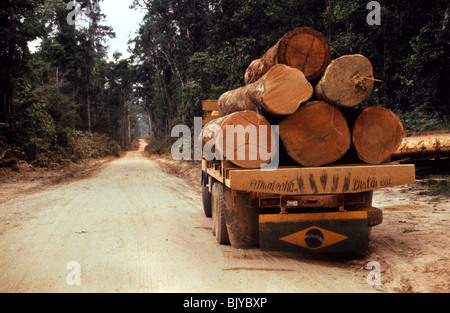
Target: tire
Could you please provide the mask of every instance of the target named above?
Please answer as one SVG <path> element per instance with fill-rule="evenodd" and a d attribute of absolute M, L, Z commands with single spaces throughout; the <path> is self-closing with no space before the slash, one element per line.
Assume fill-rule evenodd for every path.
<path fill-rule="evenodd" d="M 368 209 L 367 207 L 368 225 L 370 227 L 376 226 L 382 223 L 383 219 L 383 215 L 382 210 L 374 207 L 369 207 Z"/>
<path fill-rule="evenodd" d="M 202 197 L 203 209 L 206 217 L 210 218 L 212 217 L 211 204 L 211 193 L 210 193 L 207 185 L 208 181 L 208 176 L 209 175 L 204 172 L 202 172 Z"/>
<path fill-rule="evenodd" d="M 211 208 L 213 223 L 212 231 L 214 236 L 216 237 L 218 243 L 222 245 L 229 245 L 230 243 L 226 224 L 225 217 L 225 213 L 226 207 L 224 195 L 224 185 L 218 182 L 215 182 L 212 187 L 211 200 Z"/>
<path fill-rule="evenodd" d="M 228 188 L 225 187 L 226 213 L 225 217 L 227 224 L 228 233 L 231 245 L 235 248 L 244 249 L 259 245 L 259 213 L 257 208 L 252 205 L 250 193 L 246 192 L 233 192 Z"/>
<path fill-rule="evenodd" d="M 202 186 L 202 195 L 203 209 L 206 217 L 210 218 L 212 217 L 211 202 L 211 192 L 210 194 L 207 186 Z"/>

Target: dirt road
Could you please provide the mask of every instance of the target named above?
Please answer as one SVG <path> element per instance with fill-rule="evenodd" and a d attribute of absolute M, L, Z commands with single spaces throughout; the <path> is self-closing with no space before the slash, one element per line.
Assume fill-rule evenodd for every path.
<path fill-rule="evenodd" d="M 390 233 L 375 234 L 375 247 L 364 257 L 329 260 L 307 257 L 293 253 L 263 252 L 258 249 L 239 250 L 217 244 L 211 234 L 211 220 L 204 217 L 200 194 L 187 182 L 162 170 L 157 161 L 146 158 L 138 151 L 106 164 L 99 172 L 89 178 L 61 184 L 31 193 L 0 201 L 0 292 L 362 292 L 411 291 L 393 289 L 392 284 L 399 276 L 395 274 L 396 269 L 384 255 L 384 250 L 393 250 L 388 254 L 395 254 L 395 247 L 382 240 L 384 235 L 388 241 Z M 380 261 L 382 280 L 387 282 L 380 286 L 369 286 L 366 280 L 369 271 L 364 268 L 368 261 Z M 444 251 L 438 251 L 441 262 L 448 263 L 448 235 L 444 244 Z M 440 219 L 444 230 L 448 227 L 448 215 L 441 215 Z M 79 269 L 79 281 L 74 285 L 67 282 L 74 282 L 74 269 Z M 440 275 L 447 275 L 445 283 L 448 288 L 448 273 L 445 269 Z"/>

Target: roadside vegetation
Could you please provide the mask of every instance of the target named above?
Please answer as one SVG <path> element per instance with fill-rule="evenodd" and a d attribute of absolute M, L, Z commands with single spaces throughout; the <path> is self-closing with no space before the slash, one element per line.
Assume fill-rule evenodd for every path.
<path fill-rule="evenodd" d="M 139 136 L 135 130 L 139 112 L 133 106 L 132 99 L 131 66 L 129 60 L 122 60 L 120 54 L 116 54 L 113 60 L 107 60 L 106 40 L 115 36 L 112 28 L 104 24 L 104 16 L 100 9 L 100 1 L 78 1 L 82 6 L 83 10 L 78 23 L 68 23 L 68 16 L 73 10 L 68 9 L 66 0 L 21 0 L 17 1 L 3 1 L 0 6 L 0 65 L 2 69 L 0 74 L 0 149 L 1 165 L 14 164 L 14 159 L 24 161 L 36 166 L 46 167 L 51 163 L 58 163 L 62 160 L 78 161 L 110 155 L 117 155 L 120 149 L 130 149 L 133 139 Z M 31 51 L 29 45 L 33 41 L 38 39 L 39 44 L 36 50 Z"/>
<path fill-rule="evenodd" d="M 432 174 L 428 175 L 423 175 L 423 179 L 419 179 L 419 184 L 427 189 L 420 194 L 432 196 L 439 196 L 450 197 L 450 173 L 446 173 L 444 174 L 436 175 Z"/>

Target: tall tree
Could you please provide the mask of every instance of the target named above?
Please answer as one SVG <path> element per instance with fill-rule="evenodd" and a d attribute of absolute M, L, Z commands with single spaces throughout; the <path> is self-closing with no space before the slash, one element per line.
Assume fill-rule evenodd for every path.
<path fill-rule="evenodd" d="M 0 72 L 0 95 L 1 111 L 0 122 L 6 123 L 11 127 L 13 111 L 13 98 L 18 90 L 18 81 L 25 76 L 30 70 L 27 63 L 30 59 L 30 52 L 28 46 L 29 42 L 44 34 L 44 28 L 39 19 L 39 9 L 45 0 L 9 0 L 0 2 L 0 67 L 2 70 Z"/>

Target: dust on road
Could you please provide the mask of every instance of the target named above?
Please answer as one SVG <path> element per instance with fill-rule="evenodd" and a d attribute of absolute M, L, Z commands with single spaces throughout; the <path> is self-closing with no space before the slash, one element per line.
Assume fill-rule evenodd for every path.
<path fill-rule="evenodd" d="M 16 196 L 0 202 L 0 292 L 7 292 L 364 292 L 421 291 L 415 284 L 416 280 L 410 280 L 396 273 L 409 265 L 397 268 L 398 263 L 404 261 L 401 254 L 396 259 L 392 258 L 401 242 L 392 246 L 383 239 L 400 241 L 390 223 L 399 224 L 396 220 L 385 222 L 389 231 L 378 230 L 367 254 L 360 257 L 325 259 L 284 252 L 263 252 L 257 248 L 244 250 L 218 245 L 211 234 L 211 220 L 204 217 L 200 194 L 193 184 L 162 170 L 158 162 L 143 156 L 142 150 L 128 153 L 123 157 L 109 163 L 93 176 L 82 180 L 64 183 L 31 193 Z M 364 268 L 369 260 L 380 262 L 382 286 L 370 286 L 366 280 L 369 271 Z M 448 235 L 441 234 L 439 246 L 429 248 L 447 265 L 448 257 Z M 438 207 L 440 224 L 435 233 L 448 229 L 448 203 Z M 80 265 L 80 285 L 69 285 L 67 281 L 71 274 L 70 261 Z M 440 267 L 440 275 L 448 278 L 448 271 Z M 397 214 L 403 211 L 393 208 L 390 212 Z M 444 283 L 437 288 L 449 288 Z M 420 235 L 419 231 L 406 233 Z M 426 276 L 417 275 L 418 281 Z M 414 251 L 410 257 L 414 260 Z"/>

